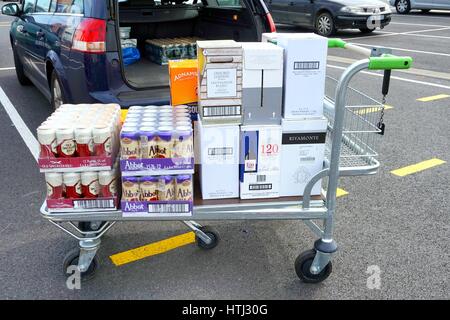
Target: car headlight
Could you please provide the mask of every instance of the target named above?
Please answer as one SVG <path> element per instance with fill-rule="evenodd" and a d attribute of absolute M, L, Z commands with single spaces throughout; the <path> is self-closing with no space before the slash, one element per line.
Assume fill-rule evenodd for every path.
<path fill-rule="evenodd" d="M 350 13 L 357 14 L 364 13 L 364 11 L 362 7 L 352 6 L 346 6 L 342 8 L 341 7 L 340 11 L 346 13 Z"/>

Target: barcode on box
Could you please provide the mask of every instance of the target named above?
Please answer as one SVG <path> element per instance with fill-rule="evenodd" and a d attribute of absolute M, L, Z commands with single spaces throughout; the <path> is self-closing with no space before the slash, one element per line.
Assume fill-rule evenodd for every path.
<path fill-rule="evenodd" d="M 315 161 L 315 157 L 301 157 L 300 160 L 300 162 L 308 162 Z"/>
<path fill-rule="evenodd" d="M 208 154 L 209 156 L 224 155 L 232 155 L 233 153 L 233 148 L 226 147 L 222 147 L 220 148 L 208 148 Z"/>
<path fill-rule="evenodd" d="M 112 199 L 105 199 L 99 200 L 101 199 L 94 199 L 90 200 L 75 200 L 73 201 L 73 205 L 74 209 L 104 209 L 115 208 L 114 200 Z"/>
<path fill-rule="evenodd" d="M 189 213 L 190 211 L 190 205 L 188 204 L 168 204 L 164 203 L 166 204 L 149 204 L 148 207 L 148 212 L 151 213 Z"/>
<path fill-rule="evenodd" d="M 318 61 L 303 61 L 299 62 L 294 62 L 294 70 L 315 70 L 319 69 L 320 65 L 320 62 Z"/>
<path fill-rule="evenodd" d="M 258 183 L 262 182 L 266 182 L 266 175 L 257 175 L 257 181 Z"/>
<path fill-rule="evenodd" d="M 272 184 L 250 184 L 249 186 L 249 190 L 251 191 L 262 190 L 271 190 L 272 188 Z"/>
<path fill-rule="evenodd" d="M 206 117 L 235 116 L 240 116 L 241 114 L 241 106 L 211 106 L 205 107 L 207 106 L 203 107 L 203 116 Z"/>

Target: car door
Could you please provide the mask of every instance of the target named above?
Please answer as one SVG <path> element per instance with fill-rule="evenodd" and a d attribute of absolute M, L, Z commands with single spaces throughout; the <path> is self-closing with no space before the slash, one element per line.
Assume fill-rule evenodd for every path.
<path fill-rule="evenodd" d="M 294 20 L 294 24 L 298 25 L 307 26 L 313 26 L 313 2 L 312 4 L 310 0 L 291 0 L 289 3 L 289 7 L 290 7 L 289 11 L 293 13 L 292 16 Z"/>
<path fill-rule="evenodd" d="M 32 19 L 33 21 L 32 13 L 34 12 L 36 0 L 24 0 L 22 3 L 22 13 L 15 26 L 16 29 L 14 34 L 15 36 L 15 41 L 14 43 L 16 52 L 21 59 L 25 70 L 28 72 L 32 72 L 31 62 L 32 60 L 30 54 L 34 47 L 34 40 L 31 33 L 28 32 L 32 27 Z"/>
<path fill-rule="evenodd" d="M 285 23 L 290 24 L 292 21 L 290 16 L 291 14 L 289 10 L 290 10 L 290 4 L 293 0 L 266 0 L 266 4 L 267 3 L 269 7 L 269 11 L 270 11 L 275 23 Z"/>
<path fill-rule="evenodd" d="M 433 0 L 434 6 L 435 7 L 438 9 L 450 9 L 450 1 L 448 0 Z"/>

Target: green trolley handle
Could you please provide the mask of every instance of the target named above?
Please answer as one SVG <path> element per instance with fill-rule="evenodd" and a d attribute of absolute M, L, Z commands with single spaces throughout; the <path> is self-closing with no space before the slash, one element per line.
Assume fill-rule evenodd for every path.
<path fill-rule="evenodd" d="M 371 56 L 371 50 L 364 48 L 358 46 L 344 41 L 338 38 L 328 39 L 328 48 L 342 48 L 351 50 L 368 56 L 369 62 L 368 70 L 383 70 L 404 69 L 408 69 L 411 67 L 413 60 L 411 57 L 405 56 L 397 56 L 390 54 L 383 54 L 380 56 Z"/>

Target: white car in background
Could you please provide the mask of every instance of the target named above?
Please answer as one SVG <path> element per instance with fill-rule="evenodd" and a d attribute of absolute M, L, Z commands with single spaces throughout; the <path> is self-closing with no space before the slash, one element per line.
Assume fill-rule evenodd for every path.
<path fill-rule="evenodd" d="M 411 9 L 419 9 L 423 12 L 428 12 L 433 9 L 440 10 L 450 10 L 450 0 L 390 0 L 390 4 L 395 7 L 397 12 L 400 14 L 405 14 L 409 13 Z"/>

